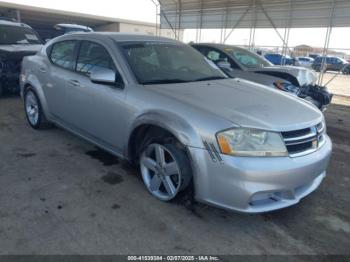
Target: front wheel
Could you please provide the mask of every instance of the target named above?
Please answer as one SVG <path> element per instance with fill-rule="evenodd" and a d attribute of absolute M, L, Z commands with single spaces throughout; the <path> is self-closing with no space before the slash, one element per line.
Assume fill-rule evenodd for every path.
<path fill-rule="evenodd" d="M 345 68 L 342 72 L 343 74 L 348 75 L 350 74 L 350 68 L 349 67 Z"/>
<path fill-rule="evenodd" d="M 50 126 L 49 122 L 47 121 L 42 109 L 39 98 L 38 97 L 35 92 L 32 88 L 30 88 L 25 92 L 24 99 L 25 111 L 27 120 L 30 126 L 35 129 L 42 129 Z"/>
<path fill-rule="evenodd" d="M 140 158 L 140 167 L 143 180 L 145 185 L 150 193 L 158 199 L 164 201 L 169 201 L 175 198 L 179 192 L 185 190 L 189 185 L 192 177 L 190 164 L 186 152 L 175 144 L 167 144 L 151 143 L 142 150 Z"/>

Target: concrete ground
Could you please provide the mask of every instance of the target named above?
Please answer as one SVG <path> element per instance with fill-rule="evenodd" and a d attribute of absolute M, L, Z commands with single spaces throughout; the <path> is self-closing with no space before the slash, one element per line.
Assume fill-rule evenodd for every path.
<path fill-rule="evenodd" d="M 323 85 L 327 85 L 327 86 L 331 92 L 337 95 L 346 96 L 350 96 L 350 75 L 346 75 L 340 74 L 337 72 L 328 72 L 324 74 L 323 83 L 322 81 Z M 330 82 L 329 83 L 329 84 L 326 83 Z"/>
<path fill-rule="evenodd" d="M 336 98 L 326 113 L 329 133 L 334 143 L 334 152 L 328 171 L 328 175 L 318 190 L 295 206 L 269 214 L 251 215 L 232 213 L 200 204 L 186 205 L 181 201 L 169 204 L 158 201 L 147 193 L 137 172 L 118 160 L 59 128 L 42 131 L 36 131 L 30 128 L 25 120 L 22 103 L 18 97 L 6 97 L 0 99 L 0 254 L 191 254 L 350 254 L 350 172 L 350 100 L 344 97 Z"/>

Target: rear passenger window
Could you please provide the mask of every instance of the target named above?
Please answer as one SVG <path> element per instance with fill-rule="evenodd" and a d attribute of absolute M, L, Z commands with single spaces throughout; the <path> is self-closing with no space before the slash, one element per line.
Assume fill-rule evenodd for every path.
<path fill-rule="evenodd" d="M 101 45 L 93 42 L 84 41 L 81 45 L 78 57 L 76 71 L 84 74 L 89 75 L 94 68 L 103 68 L 110 69 L 116 72 L 116 69 L 113 61 L 107 50 Z"/>
<path fill-rule="evenodd" d="M 61 42 L 55 43 L 52 47 L 50 58 L 52 62 L 53 63 L 61 67 L 72 70 L 74 69 L 75 62 L 74 55 L 76 45 L 77 41 L 63 41 Z"/>

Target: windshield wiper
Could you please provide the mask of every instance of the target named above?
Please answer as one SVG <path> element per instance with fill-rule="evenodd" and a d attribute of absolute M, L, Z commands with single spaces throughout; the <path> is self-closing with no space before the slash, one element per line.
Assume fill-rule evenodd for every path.
<path fill-rule="evenodd" d="M 190 82 L 189 80 L 177 79 L 157 79 L 155 80 L 151 80 L 142 82 L 143 85 L 156 84 L 160 84 L 177 83 L 183 83 Z"/>
<path fill-rule="evenodd" d="M 227 79 L 227 77 L 221 76 L 209 76 L 211 77 L 207 77 L 199 78 L 192 81 L 196 82 L 199 81 L 203 81 L 214 80 Z"/>

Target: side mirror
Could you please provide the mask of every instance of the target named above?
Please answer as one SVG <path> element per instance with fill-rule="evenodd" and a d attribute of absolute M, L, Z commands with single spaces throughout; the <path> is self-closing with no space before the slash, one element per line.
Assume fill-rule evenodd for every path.
<path fill-rule="evenodd" d="M 116 83 L 116 74 L 113 70 L 105 68 L 95 68 L 91 71 L 90 76 L 91 83 L 92 82 L 98 84 L 111 85 L 115 85 Z"/>
<path fill-rule="evenodd" d="M 232 72 L 231 64 L 229 62 L 223 61 L 218 61 L 216 65 L 221 69 L 226 72 Z"/>

